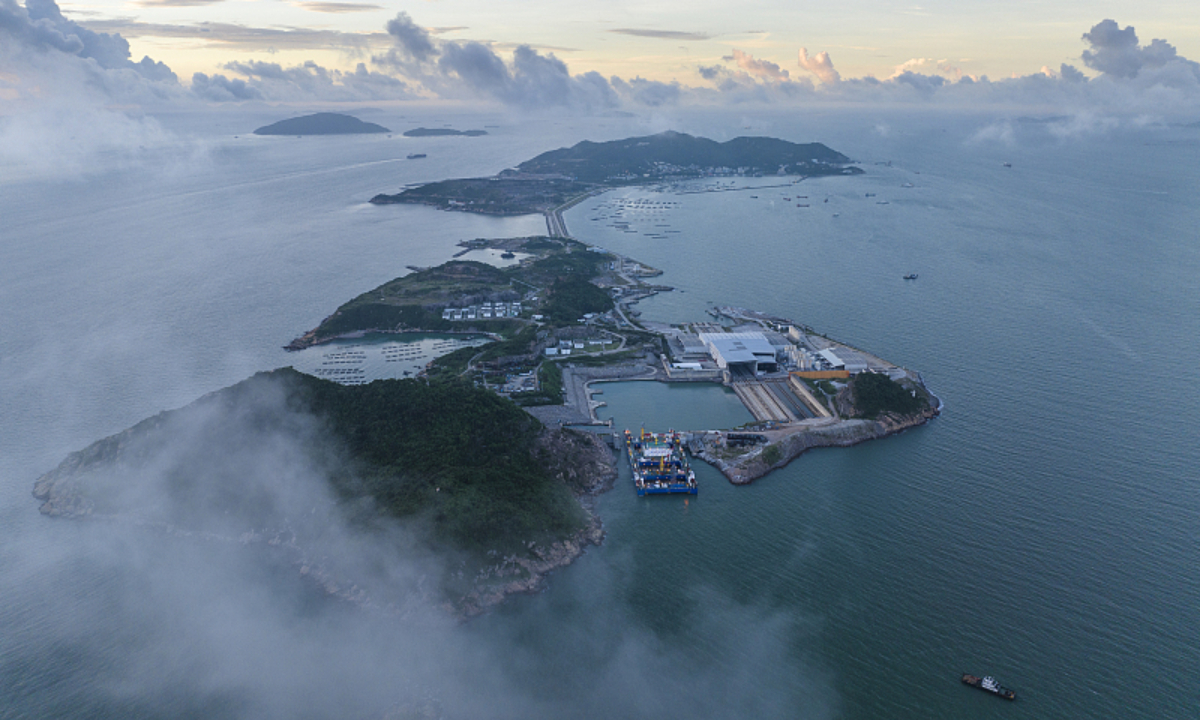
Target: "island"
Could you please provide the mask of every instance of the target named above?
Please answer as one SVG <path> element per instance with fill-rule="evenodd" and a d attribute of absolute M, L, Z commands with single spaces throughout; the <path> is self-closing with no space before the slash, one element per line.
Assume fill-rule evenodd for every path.
<path fill-rule="evenodd" d="M 426 128 L 422 127 L 405 131 L 403 135 L 407 137 L 425 137 L 448 136 L 464 136 L 473 137 L 488 135 L 487 130 L 475 129 L 463 131 L 449 128 Z"/>
<path fill-rule="evenodd" d="M 286 119 L 254 130 L 253 135 L 320 135 L 390 133 L 390 130 L 377 124 L 362 121 L 352 116 L 338 113 L 318 113 L 299 117 Z"/>
<path fill-rule="evenodd" d="M 584 141 L 571 147 L 547 152 L 491 177 L 454 179 L 407 188 L 396 194 L 378 194 L 369 201 L 374 204 L 419 203 L 446 209 L 497 215 L 511 215 L 546 212 L 597 192 L 628 185 L 658 183 L 717 176 L 809 176 L 861 174 L 862 170 L 850 164 L 850 159 L 820 143 L 799 144 L 773 138 L 741 137 L 722 143 L 677 132 L 666 132 L 655 135 L 598 143 Z"/>
<path fill-rule="evenodd" d="M 862 172 L 824 145 L 751 138 L 722 143 L 670 133 L 612 143 L 584 143 L 540 156 L 497 178 L 436 183 L 387 202 L 424 202 L 474 212 L 546 212 L 548 235 L 465 240 L 455 258 L 435 267 L 420 267 L 351 299 L 286 346 L 292 352 L 363 334 L 426 331 L 488 336 L 487 344 L 448 351 L 429 362 L 418 377 L 344 386 L 286 368 L 258 375 L 73 453 L 35 483 L 34 493 L 46 515 L 137 523 L 208 540 L 259 543 L 277 550 L 325 592 L 369 608 L 388 604 L 357 585 L 350 571 L 324 560 L 322 538 L 345 523 L 383 538 L 400 526 L 422 551 L 453 560 L 426 591 L 460 616 L 474 615 L 512 593 L 537 590 L 547 572 L 568 563 L 604 536 L 590 500 L 611 486 L 624 431 L 596 417 L 595 383 L 622 381 L 712 383 L 731 388 L 756 420 L 744 426 L 683 432 L 673 442 L 714 466 L 734 485 L 748 484 L 815 447 L 846 446 L 891 435 L 928 422 L 942 409 L 920 374 L 818 332 L 799 321 L 743 308 L 714 305 L 706 318 L 675 324 L 643 322 L 635 304 L 672 287 L 655 283 L 662 270 L 571 238 L 560 211 L 587 196 L 632 183 L 686 183 L 713 175 L 805 174 L 852 175 Z M 469 187 L 502 187 L 493 204 L 471 205 Z M 514 261 L 502 268 L 464 257 L 482 250 Z M 260 468 L 269 486 L 245 468 Z"/>

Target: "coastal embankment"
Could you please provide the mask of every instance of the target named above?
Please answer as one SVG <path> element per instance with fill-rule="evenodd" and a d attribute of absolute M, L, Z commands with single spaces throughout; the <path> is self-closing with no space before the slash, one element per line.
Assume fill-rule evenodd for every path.
<path fill-rule="evenodd" d="M 926 423 L 940 413 L 940 402 L 911 415 L 884 414 L 875 419 L 849 418 L 814 418 L 783 426 L 754 432 L 766 441 L 749 449 L 730 446 L 726 432 L 697 433 L 693 439 L 692 447 L 693 455 L 708 462 L 719 470 L 735 485 L 748 484 L 776 469 L 784 466 L 808 450 L 823 447 L 847 447 L 871 440 L 883 438 Z"/>

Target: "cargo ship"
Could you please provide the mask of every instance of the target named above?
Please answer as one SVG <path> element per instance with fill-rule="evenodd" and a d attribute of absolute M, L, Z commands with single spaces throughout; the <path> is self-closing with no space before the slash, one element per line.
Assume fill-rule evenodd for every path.
<path fill-rule="evenodd" d="M 980 677 L 965 673 L 962 674 L 961 682 L 965 684 L 990 693 L 1011 701 L 1015 700 L 1015 692 L 1002 686 L 991 676 Z"/>
<path fill-rule="evenodd" d="M 681 435 L 673 431 L 666 433 L 654 433 L 641 430 L 637 436 L 626 429 L 625 434 L 626 446 L 637 494 L 641 496 L 656 494 L 697 494 L 696 478 L 683 451 Z"/>

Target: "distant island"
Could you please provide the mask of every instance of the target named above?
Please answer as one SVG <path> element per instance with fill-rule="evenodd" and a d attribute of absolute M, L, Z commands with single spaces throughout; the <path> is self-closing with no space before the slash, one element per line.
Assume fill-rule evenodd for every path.
<path fill-rule="evenodd" d="M 374 204 L 413 203 L 432 205 L 439 208 L 499 215 L 542 213 L 598 190 L 627 185 L 666 182 L 714 176 L 811 176 L 860 174 L 862 170 L 850 164 L 850 158 L 819 143 L 799 144 L 767 137 L 740 137 L 723 143 L 670 131 L 654 135 L 600 143 L 584 141 L 567 148 L 547 152 L 493 177 L 446 180 L 409 188 L 397 194 L 378 194 L 369 201 Z"/>
<path fill-rule="evenodd" d="M 254 130 L 252 134 L 261 135 L 320 135 L 390 133 L 390 130 L 377 124 L 362 121 L 352 116 L 338 113 L 318 113 L 310 115 L 287 119 Z"/>
<path fill-rule="evenodd" d="M 448 128 L 416 128 L 404 132 L 403 135 L 407 137 L 455 136 L 468 136 L 473 137 L 487 135 L 487 131 L 479 129 L 462 131 Z"/>

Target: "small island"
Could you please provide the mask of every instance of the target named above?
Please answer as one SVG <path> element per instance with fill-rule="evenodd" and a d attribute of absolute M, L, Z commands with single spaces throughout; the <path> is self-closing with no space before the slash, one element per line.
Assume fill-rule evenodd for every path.
<path fill-rule="evenodd" d="M 422 127 L 405 131 L 403 135 L 407 137 L 426 137 L 449 136 L 464 136 L 473 137 L 488 135 L 487 130 L 475 129 L 463 131 L 449 128 L 426 128 Z"/>
<path fill-rule="evenodd" d="M 322 135 L 390 133 L 390 130 L 377 124 L 362 121 L 352 116 L 338 113 L 317 113 L 310 115 L 287 119 L 253 130 L 254 135 Z"/>
<path fill-rule="evenodd" d="M 445 180 L 406 189 L 397 194 L 378 194 L 369 201 L 375 204 L 408 203 L 428 204 L 443 209 L 498 215 L 511 215 L 547 212 L 597 192 L 621 186 L 668 182 L 708 177 L 859 175 L 863 170 L 850 164 L 850 159 L 820 143 L 799 144 L 773 138 L 741 137 L 722 143 L 677 132 L 666 132 L 655 135 L 600 143 L 583 141 L 572 147 L 546 152 L 492 177 Z"/>

